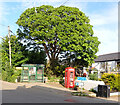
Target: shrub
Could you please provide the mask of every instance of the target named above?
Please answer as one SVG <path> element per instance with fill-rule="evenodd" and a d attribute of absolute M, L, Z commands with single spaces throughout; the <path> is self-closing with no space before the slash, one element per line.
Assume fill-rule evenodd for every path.
<path fill-rule="evenodd" d="M 72 92 L 71 94 L 75 96 L 89 96 L 87 93 L 83 92 Z"/>
<path fill-rule="evenodd" d="M 57 76 L 64 77 L 65 72 L 65 68 L 68 66 L 65 65 L 59 65 L 55 67 L 55 71 L 57 75 Z"/>
<path fill-rule="evenodd" d="M 106 85 L 110 85 L 110 90 L 113 91 L 120 91 L 120 83 L 119 85 L 120 78 L 120 74 L 112 74 L 104 73 L 101 78 L 102 80 L 102 82 L 103 80 Z"/>
<path fill-rule="evenodd" d="M 52 77 L 50 76 L 55 75 L 58 77 L 61 76 L 59 77 L 64 77 L 65 72 L 65 68 L 68 66 L 64 65 L 58 65 L 54 67 L 54 70 L 52 70 L 52 67 L 51 69 L 49 62 L 47 65 L 46 63 L 45 71 L 44 75 L 48 77 Z"/>
<path fill-rule="evenodd" d="M 50 81 L 51 82 L 58 82 L 60 79 L 60 77 L 56 77 L 55 75 L 53 76 L 48 77 L 48 78 Z"/>
<path fill-rule="evenodd" d="M 117 74 L 116 77 L 115 87 L 119 92 L 120 90 L 120 82 L 119 84 L 120 80 L 120 74 Z"/>
<path fill-rule="evenodd" d="M 89 74 L 89 79 L 92 80 L 98 80 L 98 75 L 96 74 Z"/>
<path fill-rule="evenodd" d="M 2 71 L 2 79 L 3 81 L 7 81 L 7 76 L 8 78 L 7 71 Z"/>
<path fill-rule="evenodd" d="M 5 81 L 12 82 L 16 82 L 14 81 L 18 78 L 17 77 L 21 75 L 21 70 L 15 70 L 15 68 L 14 67 L 10 67 L 9 65 L 5 67 L 5 70 L 2 70 L 2 80 Z"/>
<path fill-rule="evenodd" d="M 61 76 L 59 82 L 59 83 L 64 86 L 64 80 Z"/>
<path fill-rule="evenodd" d="M 97 91 L 92 88 L 93 89 L 88 90 L 91 92 L 97 93 Z"/>

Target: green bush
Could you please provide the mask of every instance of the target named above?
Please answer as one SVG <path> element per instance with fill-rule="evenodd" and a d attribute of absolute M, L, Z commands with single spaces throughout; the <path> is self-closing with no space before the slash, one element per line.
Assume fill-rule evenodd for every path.
<path fill-rule="evenodd" d="M 60 77 L 53 76 L 49 76 L 48 79 L 49 80 L 51 81 L 49 82 L 59 82 L 60 78 Z"/>
<path fill-rule="evenodd" d="M 110 90 L 113 91 L 120 91 L 120 83 L 119 85 L 120 78 L 120 74 L 112 74 L 104 73 L 101 78 L 102 80 L 102 82 L 103 80 L 106 85 L 110 85 Z"/>
<path fill-rule="evenodd" d="M 92 88 L 93 89 L 88 90 L 91 92 L 97 93 L 97 91 Z"/>
<path fill-rule="evenodd" d="M 89 74 L 89 79 L 92 80 L 98 80 L 98 75 L 96 74 Z"/>
<path fill-rule="evenodd" d="M 59 82 L 59 83 L 64 86 L 64 80 L 61 76 Z"/>
<path fill-rule="evenodd" d="M 13 67 L 8 66 L 10 65 L 7 66 L 6 64 L 5 70 L 2 70 L 2 75 L 1 73 L 2 77 L 2 80 L 5 81 L 12 82 L 16 82 L 14 81 L 18 78 L 17 77 L 21 75 L 21 70 L 15 70 L 15 68 Z"/>
<path fill-rule="evenodd" d="M 65 68 L 68 66 L 65 65 L 59 65 L 55 67 L 55 70 L 56 74 L 55 72 L 56 76 L 64 77 L 65 72 Z"/>
<path fill-rule="evenodd" d="M 87 93 L 83 92 L 72 92 L 71 95 L 78 96 L 89 96 Z"/>
<path fill-rule="evenodd" d="M 57 76 L 58 79 L 58 77 L 63 78 L 65 73 L 65 68 L 68 66 L 63 65 L 59 65 L 55 67 L 54 66 L 54 70 L 52 70 L 49 63 L 47 64 L 46 65 L 44 75 L 45 76 L 49 78 L 47 79 L 53 78 L 53 74 L 55 79 Z M 55 77 L 55 76 L 56 76 L 56 77 Z"/>
<path fill-rule="evenodd" d="M 7 77 L 8 77 L 7 71 L 2 71 L 2 79 L 3 81 L 7 81 Z"/>

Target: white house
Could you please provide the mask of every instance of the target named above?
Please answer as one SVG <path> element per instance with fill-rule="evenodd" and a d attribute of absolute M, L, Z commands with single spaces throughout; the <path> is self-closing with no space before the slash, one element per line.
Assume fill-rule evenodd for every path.
<path fill-rule="evenodd" d="M 117 52 L 115 53 L 106 54 L 98 56 L 98 58 L 94 60 L 96 62 L 92 64 L 92 68 L 96 68 L 98 71 L 98 75 L 100 79 L 101 73 L 108 73 L 115 72 L 113 73 L 118 72 L 120 71 L 120 52 Z"/>

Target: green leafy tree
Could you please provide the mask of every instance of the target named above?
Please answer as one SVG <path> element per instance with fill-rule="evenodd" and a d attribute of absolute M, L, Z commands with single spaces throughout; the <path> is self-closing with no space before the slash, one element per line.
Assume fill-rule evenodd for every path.
<path fill-rule="evenodd" d="M 41 49 L 40 51 L 38 50 L 33 49 L 32 51 L 27 50 L 26 53 L 23 54 L 27 57 L 28 57 L 28 61 L 25 63 L 30 64 L 46 64 L 46 56 L 45 52 Z"/>
<path fill-rule="evenodd" d="M 29 8 L 21 14 L 21 15 L 17 22 L 16 22 L 19 26 L 19 28 L 17 32 L 18 34 L 20 39 L 22 40 L 23 39 L 28 41 L 26 42 L 32 42 L 43 46 L 46 53 L 49 59 L 51 67 L 52 66 L 53 67 L 58 64 L 59 57 L 63 57 L 62 56 L 70 59 L 72 55 L 72 59 L 69 61 L 72 62 L 76 62 L 72 65 L 80 65 L 87 66 L 93 62 L 96 57 L 95 53 L 96 54 L 98 50 L 98 46 L 100 43 L 98 40 L 98 38 L 93 36 L 93 32 L 92 28 L 93 26 L 89 23 L 90 21 L 88 17 L 82 12 L 77 8 L 74 7 L 62 6 L 55 8 L 52 6 L 47 5 L 43 5 L 39 7 L 37 7 Z"/>
<path fill-rule="evenodd" d="M 12 65 L 10 68 L 9 53 L 9 44 L 8 42 L 9 40 L 7 36 L 4 38 L 1 44 L 2 46 L 1 51 L 0 49 L 1 56 L 2 62 L 1 60 L 2 75 L 2 80 L 4 80 L 10 82 L 15 82 L 15 78 L 16 79 L 18 75 L 16 75 L 15 71 L 15 67 L 18 66 L 22 66 L 20 65 L 24 63 L 29 59 L 27 58 L 23 55 L 23 53 L 25 49 L 25 47 L 23 47 L 23 46 L 18 40 L 16 37 L 17 36 L 11 35 L 11 61 Z"/>
<path fill-rule="evenodd" d="M 20 66 L 22 66 L 20 65 L 24 63 L 29 59 L 27 58 L 23 55 L 23 53 L 25 50 L 25 48 L 22 43 L 20 43 L 16 37 L 17 36 L 11 35 L 11 62 L 13 67 Z M 6 66 L 5 65 L 5 63 L 9 62 L 9 42 L 8 44 L 9 38 L 7 36 L 3 39 L 2 46 L 2 67 Z"/>

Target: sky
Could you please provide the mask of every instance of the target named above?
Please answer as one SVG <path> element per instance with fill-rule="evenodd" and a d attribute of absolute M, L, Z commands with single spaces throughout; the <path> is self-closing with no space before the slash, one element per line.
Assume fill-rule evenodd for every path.
<path fill-rule="evenodd" d="M 28 8 L 30 8 L 43 5 L 51 5 L 55 7 L 58 7 L 62 5 L 79 8 L 80 11 L 84 12 L 86 16 L 88 16 L 90 20 L 90 24 L 93 25 L 94 36 L 97 36 L 99 41 L 102 43 L 99 46 L 99 50 L 96 55 L 101 55 L 111 53 L 118 52 L 118 1 L 116 0 L 99 0 L 99 3 L 98 0 L 65 0 L 67 1 L 63 0 L 0 0 L 0 36 L 5 37 L 7 34 L 8 36 L 8 26 L 10 26 L 10 29 L 15 35 L 18 28 L 18 26 L 16 23 L 21 14 Z"/>

